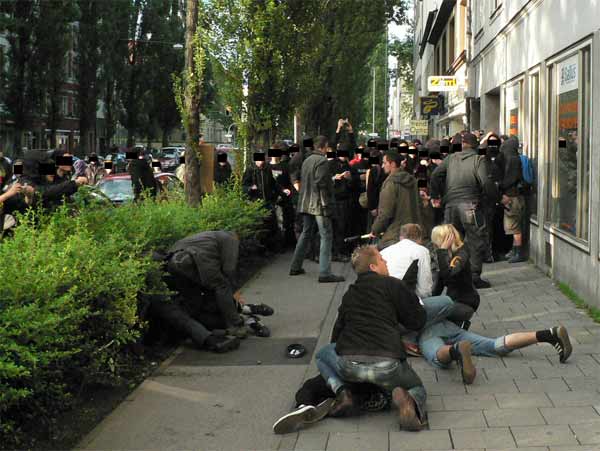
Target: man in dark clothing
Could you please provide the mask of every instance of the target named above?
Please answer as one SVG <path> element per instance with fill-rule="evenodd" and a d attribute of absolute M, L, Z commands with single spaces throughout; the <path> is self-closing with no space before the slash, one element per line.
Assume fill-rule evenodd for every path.
<path fill-rule="evenodd" d="M 350 161 L 350 165 L 355 172 L 355 179 L 353 199 L 353 206 L 351 212 L 351 223 L 353 224 L 352 235 L 363 235 L 367 230 L 367 213 L 364 208 L 360 206 L 359 199 L 363 193 L 366 193 L 366 181 L 367 173 L 371 166 L 369 160 L 369 150 L 363 149 L 356 152 L 354 160 Z"/>
<path fill-rule="evenodd" d="M 319 282 L 324 283 L 332 282 L 336 283 L 344 281 L 343 277 L 331 274 L 332 226 L 331 221 L 335 203 L 333 182 L 330 174 L 328 162 L 325 156 L 329 142 L 325 136 L 318 137 L 315 151 L 309 152 L 302 165 L 300 181 L 300 191 L 297 211 L 304 215 L 303 231 L 298 240 L 291 265 L 290 276 L 305 274 L 302 264 L 312 237 L 318 227 L 321 240 L 319 262 Z"/>
<path fill-rule="evenodd" d="M 498 196 L 497 189 L 489 175 L 487 166 L 476 150 L 478 143 L 476 137 L 468 132 L 462 136 L 462 151 L 453 153 L 446 158 L 432 174 L 431 183 L 431 192 L 432 204 L 434 208 L 442 208 L 442 194 L 445 208 L 445 222 L 453 224 L 466 238 L 465 242 L 469 249 L 474 284 L 476 288 L 488 288 L 492 285 L 481 277 L 483 258 L 486 252 L 487 234 L 485 216 L 482 206 L 483 193 L 489 199 L 497 200 Z"/>
<path fill-rule="evenodd" d="M 60 205 L 68 198 L 76 192 L 80 186 L 87 184 L 88 181 L 86 177 L 78 177 L 74 180 L 71 180 L 72 165 L 66 164 L 61 164 L 60 159 L 64 157 L 68 159 L 72 154 L 62 151 L 56 151 L 53 156 L 55 162 L 47 162 L 42 164 L 43 167 L 55 168 L 53 175 L 49 173 L 41 176 L 41 183 L 36 186 L 36 191 L 40 194 L 43 207 L 46 209 L 52 210 Z"/>
<path fill-rule="evenodd" d="M 410 223 L 421 224 L 421 210 L 419 206 L 420 199 L 416 179 L 404 170 L 405 158 L 395 152 L 389 152 L 384 156 L 383 169 L 388 175 L 381 188 L 378 213 L 371 230 L 371 237 L 376 238 L 379 234 L 384 233 L 379 246 L 380 250 L 398 241 L 400 229 L 403 224 Z"/>
<path fill-rule="evenodd" d="M 502 196 L 502 203 L 505 207 L 504 216 L 504 230 L 506 234 L 513 236 L 513 248 L 508 263 L 516 263 L 526 261 L 525 253 L 522 248 L 522 224 L 525 206 L 525 201 L 523 197 L 520 193 L 520 188 L 523 182 L 521 160 L 519 156 L 518 149 L 519 145 L 517 137 L 512 136 L 503 143 L 500 148 L 500 153 L 498 157 L 498 164 L 503 170 L 503 177 L 500 185 L 500 189 Z"/>
<path fill-rule="evenodd" d="M 276 143 L 269 151 L 269 159 L 270 157 L 269 167 L 278 187 L 280 194 L 280 200 L 276 208 L 278 226 L 283 233 L 285 246 L 291 246 L 295 244 L 296 240 L 294 232 L 294 212 L 293 201 L 294 189 L 289 171 L 289 166 L 288 161 L 283 161 L 283 150 L 284 144 L 280 143 Z"/>
<path fill-rule="evenodd" d="M 202 291 L 214 291 L 216 305 L 223 322 L 223 328 L 227 330 L 228 334 L 243 338 L 247 336 L 247 330 L 238 312 L 238 306 L 236 302 L 239 297 L 238 284 L 236 272 L 239 250 L 239 239 L 234 233 L 223 231 L 208 231 L 192 235 L 176 242 L 167 252 L 166 270 L 175 277 L 178 290 L 184 298 L 199 302 L 203 302 L 199 295 Z"/>
<path fill-rule="evenodd" d="M 336 150 L 343 150 L 340 146 L 345 144 L 350 149 L 353 151 L 357 148 L 356 138 L 351 124 L 348 119 L 344 119 L 340 118 L 338 121 L 333 148 Z M 348 138 L 348 143 L 341 143 L 341 134 L 344 129 L 346 130 Z"/>
<path fill-rule="evenodd" d="M 265 160 L 265 154 L 257 151 L 254 155 L 254 164 L 248 167 L 244 173 L 242 179 L 242 186 L 244 191 L 249 197 L 252 200 L 262 199 L 270 213 L 264 222 L 264 231 L 260 232 L 258 236 L 259 242 L 268 249 L 275 252 L 281 251 L 282 245 L 282 240 L 277 225 L 277 221 L 275 209 L 277 201 L 280 196 L 287 196 L 281 190 L 274 178 L 270 167 Z"/>
<path fill-rule="evenodd" d="M 426 323 L 427 313 L 416 295 L 408 289 L 401 280 L 390 277 L 385 260 L 374 246 L 364 246 L 353 251 L 352 264 L 358 276 L 356 281 L 344 295 L 333 330 L 330 344 L 322 348 L 317 354 L 317 365 L 321 374 L 337 397 L 329 415 L 334 416 L 346 416 L 354 413 L 355 407 L 350 390 L 344 384 L 366 382 L 376 385 L 391 393 L 393 402 L 399 410 L 400 428 L 410 430 L 421 430 L 427 422 L 425 408 L 426 392 L 420 379 L 407 362 L 402 340 L 401 325 L 405 329 L 419 331 Z"/>
<path fill-rule="evenodd" d="M 378 143 L 378 150 L 372 150 L 369 157 L 370 167 L 367 173 L 366 182 L 367 204 L 367 230 L 371 230 L 373 224 L 378 213 L 380 195 L 382 186 L 388 175 L 384 170 L 382 166 L 382 159 L 383 155 L 387 150 L 387 143 Z"/>
<path fill-rule="evenodd" d="M 151 167 L 146 159 L 142 150 L 137 158 L 130 161 L 127 167 L 127 171 L 131 175 L 131 179 L 133 187 L 135 201 L 141 200 L 142 193 L 147 190 L 154 199 L 158 192 L 158 186 Z"/>
<path fill-rule="evenodd" d="M 217 153 L 217 157 L 215 162 L 214 177 L 214 181 L 216 185 L 222 185 L 226 183 L 230 180 L 232 173 L 232 168 L 230 164 L 227 159 L 227 155 L 225 152 Z"/>
<path fill-rule="evenodd" d="M 334 240 L 333 243 L 333 261 L 338 261 L 347 262 L 349 258 L 347 246 L 344 242 L 344 238 L 350 236 L 352 232 L 351 227 L 350 215 L 352 204 L 353 185 L 355 180 L 353 180 L 353 171 L 349 164 L 349 153 L 346 145 L 342 144 L 335 158 L 329 162 L 330 173 L 334 183 L 335 211 L 333 217 Z"/>

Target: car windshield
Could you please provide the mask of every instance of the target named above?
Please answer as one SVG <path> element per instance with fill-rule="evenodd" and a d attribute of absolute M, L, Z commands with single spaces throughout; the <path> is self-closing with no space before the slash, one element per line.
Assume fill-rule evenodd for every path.
<path fill-rule="evenodd" d="M 134 196 L 131 180 L 129 179 L 116 179 L 110 180 L 102 180 L 98 185 L 99 190 L 113 201 L 121 201 L 132 200 Z"/>
<path fill-rule="evenodd" d="M 177 152 L 178 151 L 169 149 L 170 150 L 163 150 L 162 153 L 162 157 L 165 158 L 177 158 Z"/>

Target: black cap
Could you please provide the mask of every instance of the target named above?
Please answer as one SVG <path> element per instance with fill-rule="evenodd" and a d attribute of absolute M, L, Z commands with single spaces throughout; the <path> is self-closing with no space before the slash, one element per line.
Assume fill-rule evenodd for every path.
<path fill-rule="evenodd" d="M 467 132 L 462 135 L 462 142 L 468 144 L 471 148 L 475 148 L 478 146 L 479 142 L 477 138 L 473 133 Z"/>

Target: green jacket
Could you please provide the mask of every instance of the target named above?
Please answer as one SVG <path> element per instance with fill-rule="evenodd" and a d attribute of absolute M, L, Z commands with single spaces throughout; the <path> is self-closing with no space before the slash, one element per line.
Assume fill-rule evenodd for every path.
<path fill-rule="evenodd" d="M 420 202 L 417 181 L 414 177 L 403 170 L 400 170 L 394 174 L 387 177 L 382 185 L 379 198 L 378 214 L 374 222 L 372 229 L 372 233 L 377 234 L 384 233 L 380 243 L 380 248 L 382 249 L 398 241 L 401 226 L 408 223 L 414 223 L 421 224 L 422 220 L 421 209 L 418 207 Z"/>

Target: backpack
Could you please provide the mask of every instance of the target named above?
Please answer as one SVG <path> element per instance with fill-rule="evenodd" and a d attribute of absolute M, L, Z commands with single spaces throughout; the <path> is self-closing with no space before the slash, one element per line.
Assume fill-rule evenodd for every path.
<path fill-rule="evenodd" d="M 521 154 L 520 158 L 522 170 L 522 178 L 525 183 L 532 185 L 535 179 L 533 167 L 530 160 L 527 155 Z"/>

